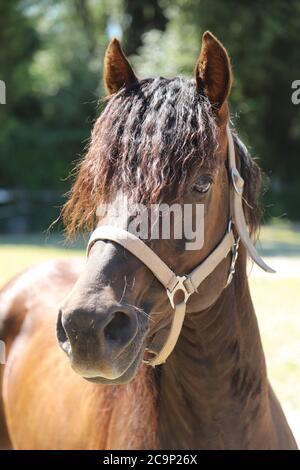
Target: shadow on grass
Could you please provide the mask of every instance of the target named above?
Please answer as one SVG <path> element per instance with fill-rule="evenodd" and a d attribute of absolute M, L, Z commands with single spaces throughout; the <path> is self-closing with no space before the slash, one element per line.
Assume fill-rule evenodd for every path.
<path fill-rule="evenodd" d="M 263 256 L 282 257 L 294 257 L 300 256 L 300 223 L 287 223 L 281 224 L 276 223 L 267 225 L 262 227 L 260 236 L 260 240 L 257 244 L 257 248 Z"/>
<path fill-rule="evenodd" d="M 0 235 L 0 245 L 13 245 L 18 246 L 29 245 L 27 246 L 49 247 L 58 249 L 83 250 L 86 248 L 87 243 L 88 239 L 88 235 L 85 237 L 79 237 L 75 240 L 71 242 L 67 242 L 65 238 L 62 234 L 56 233 L 46 234 L 48 233 L 37 233 L 35 234 L 20 234 Z"/>
<path fill-rule="evenodd" d="M 274 243 L 273 246 L 266 247 L 266 246 L 257 245 L 258 250 L 261 255 L 265 257 L 300 257 L 300 246 L 294 245 L 296 246 L 285 245 L 287 244 L 281 243 Z"/>

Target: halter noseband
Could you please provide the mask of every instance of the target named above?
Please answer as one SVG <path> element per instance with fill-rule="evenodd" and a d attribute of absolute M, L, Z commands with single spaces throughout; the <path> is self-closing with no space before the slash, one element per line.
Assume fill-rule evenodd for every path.
<path fill-rule="evenodd" d="M 108 240 L 117 243 L 130 252 L 146 265 L 165 288 L 174 312 L 170 330 L 164 344 L 157 350 L 155 346 L 155 337 L 148 350 L 155 356 L 145 362 L 154 367 L 165 362 L 173 350 L 180 334 L 185 315 L 187 302 L 190 296 L 197 291 L 198 287 L 231 251 L 231 262 L 225 287 L 231 282 L 235 269 L 235 265 L 237 258 L 240 239 L 254 262 L 267 272 L 272 273 L 276 272 L 264 262 L 257 252 L 249 236 L 242 206 L 242 198 L 244 182 L 236 166 L 235 152 L 233 139 L 228 125 L 227 124 L 228 152 L 229 168 L 231 180 L 230 199 L 230 212 L 227 229 L 221 241 L 205 260 L 185 276 L 178 276 L 162 261 L 160 257 L 139 238 L 127 231 L 113 226 L 99 226 L 93 232 L 88 243 L 87 250 L 87 255 L 93 244 L 98 240 Z M 175 296 L 179 291 L 183 296 L 183 300 L 175 304 Z M 238 234 L 236 239 L 233 233 L 232 226 L 233 222 Z"/>

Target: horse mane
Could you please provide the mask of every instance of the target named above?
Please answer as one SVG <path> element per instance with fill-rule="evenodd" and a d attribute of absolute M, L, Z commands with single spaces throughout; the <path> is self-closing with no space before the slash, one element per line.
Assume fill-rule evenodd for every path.
<path fill-rule="evenodd" d="M 81 229 L 93 230 L 95 224 L 97 208 L 102 204 L 110 203 L 119 189 L 134 202 L 146 204 L 154 204 L 166 199 L 179 200 L 191 180 L 203 165 L 209 170 L 213 170 L 217 164 L 217 129 L 214 110 L 208 99 L 197 92 L 195 81 L 177 77 L 172 79 L 160 78 L 147 79 L 137 82 L 129 88 L 123 88 L 109 99 L 103 112 L 95 123 L 86 155 L 75 170 L 76 178 L 62 211 L 62 215 L 68 236 L 72 236 Z M 257 192 L 257 179 L 259 170 L 237 137 L 234 138 L 241 155 L 241 171 L 245 181 L 245 197 L 252 208 L 245 206 L 246 218 L 252 233 L 258 226 Z"/>
<path fill-rule="evenodd" d="M 203 162 L 212 167 L 216 164 L 216 127 L 211 106 L 207 98 L 197 93 L 195 81 L 178 78 L 171 79 L 158 78 L 143 80 L 126 89 L 122 89 L 108 101 L 106 108 L 95 124 L 86 156 L 77 169 L 77 177 L 69 195 L 69 199 L 63 209 L 63 218 L 66 224 L 68 234 L 72 235 L 80 228 L 93 228 L 97 207 L 101 204 L 108 203 L 120 187 L 124 193 L 136 202 L 147 204 L 157 203 L 166 197 L 179 198 L 183 193 L 189 178 L 194 175 L 193 168 L 202 166 Z"/>
<path fill-rule="evenodd" d="M 236 147 L 240 163 L 240 167 L 241 175 L 244 180 L 243 205 L 243 209 L 245 217 L 251 236 L 257 238 L 259 230 L 262 213 L 260 203 L 260 199 L 262 183 L 262 173 L 258 165 L 251 156 L 245 145 L 237 135 L 233 133 L 234 142 Z"/>

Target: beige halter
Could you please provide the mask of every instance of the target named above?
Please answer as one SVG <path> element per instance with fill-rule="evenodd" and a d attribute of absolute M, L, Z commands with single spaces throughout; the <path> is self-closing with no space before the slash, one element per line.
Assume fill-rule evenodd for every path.
<path fill-rule="evenodd" d="M 239 240 L 243 243 L 252 259 L 264 270 L 271 273 L 275 272 L 260 258 L 249 236 L 242 206 L 242 198 L 244 181 L 240 175 L 236 166 L 234 143 L 228 124 L 227 127 L 229 168 L 231 177 L 231 192 L 230 215 L 226 232 L 222 239 L 215 249 L 211 252 L 207 258 L 188 274 L 184 276 L 178 276 L 140 239 L 131 233 L 113 226 L 99 226 L 93 232 L 88 243 L 87 252 L 88 254 L 92 245 L 98 240 L 108 240 L 118 243 L 135 256 L 147 266 L 165 288 L 174 312 L 172 323 L 167 338 L 159 351 L 155 351 L 154 342 L 148 350 L 155 355 L 152 359 L 143 361 L 154 367 L 165 362 L 175 347 L 182 328 L 186 310 L 186 304 L 189 298 L 197 289 L 203 280 L 210 275 L 231 250 L 232 256 L 226 286 L 231 282 L 235 269 L 235 265 L 238 254 Z M 183 300 L 179 303 L 175 303 L 174 299 L 179 290 L 183 295 Z M 235 239 L 232 229 L 233 222 L 239 236 Z"/>

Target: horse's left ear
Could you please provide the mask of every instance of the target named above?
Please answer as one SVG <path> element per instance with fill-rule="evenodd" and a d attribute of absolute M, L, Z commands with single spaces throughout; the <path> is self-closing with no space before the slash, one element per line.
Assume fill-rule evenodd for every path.
<path fill-rule="evenodd" d="M 230 61 L 226 49 L 214 35 L 208 31 L 203 34 L 202 41 L 202 46 L 199 59 L 198 60 L 195 67 L 195 77 L 199 93 L 205 94 L 213 105 L 220 109 L 230 93 L 232 77 Z"/>
<path fill-rule="evenodd" d="M 110 95 L 115 93 L 119 91 L 123 86 L 129 86 L 138 80 L 122 50 L 121 46 L 119 42 L 116 38 L 113 38 L 108 46 L 105 54 L 104 63 L 104 83 L 107 90 Z"/>

